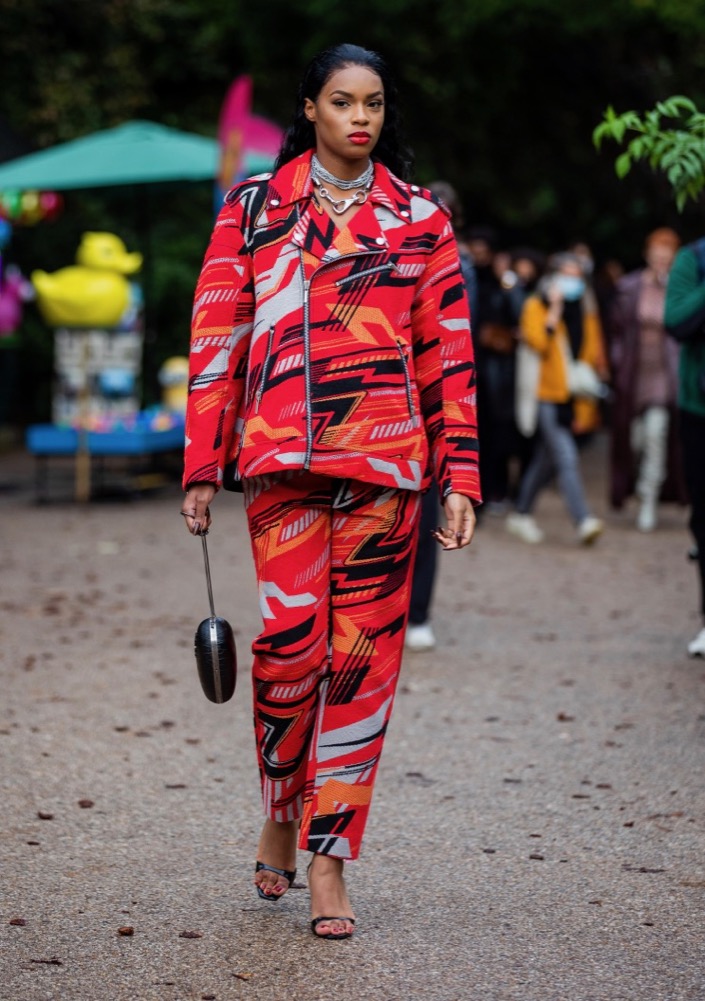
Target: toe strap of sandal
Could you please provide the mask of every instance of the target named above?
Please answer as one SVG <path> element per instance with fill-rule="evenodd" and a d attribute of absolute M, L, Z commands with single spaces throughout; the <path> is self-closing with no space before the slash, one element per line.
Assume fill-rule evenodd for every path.
<path fill-rule="evenodd" d="M 258 872 L 264 870 L 274 872 L 274 873 L 287 879 L 291 885 L 294 881 L 296 876 L 296 870 L 290 871 L 284 869 L 278 868 L 263 862 L 257 861 L 255 871 Z"/>
<path fill-rule="evenodd" d="M 348 922 L 354 926 L 355 924 L 355 919 L 348 916 L 321 916 L 311 920 L 311 924 L 312 930 L 315 932 L 319 924 L 337 921 Z"/>

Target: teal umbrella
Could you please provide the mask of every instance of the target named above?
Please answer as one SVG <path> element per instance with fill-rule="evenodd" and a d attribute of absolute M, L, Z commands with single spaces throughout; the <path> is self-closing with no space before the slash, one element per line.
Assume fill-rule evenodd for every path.
<path fill-rule="evenodd" d="M 217 140 L 195 134 L 188 133 L 148 121 L 133 121 L 9 161 L 0 166 L 0 189 L 47 190 L 51 191 L 164 182 L 202 181 L 215 179 L 218 167 L 219 149 Z"/>

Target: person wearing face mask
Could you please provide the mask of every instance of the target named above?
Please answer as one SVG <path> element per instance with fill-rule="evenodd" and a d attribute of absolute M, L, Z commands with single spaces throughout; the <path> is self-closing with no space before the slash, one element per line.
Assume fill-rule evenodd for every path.
<path fill-rule="evenodd" d="M 649 532 L 656 528 L 659 499 L 685 504 L 687 500 L 675 418 L 678 376 L 679 345 L 665 333 L 664 316 L 667 279 L 681 240 L 673 229 L 663 227 L 653 231 L 647 238 L 644 249 L 645 266 L 624 276 L 617 284 L 608 320 L 610 361 L 614 394 L 612 403 L 610 500 L 613 507 L 619 510 L 634 492 L 641 501 L 636 523 L 639 530 Z"/>
<path fill-rule="evenodd" d="M 601 376 L 607 375 L 601 325 L 586 288 L 581 262 L 573 253 L 562 253 L 551 259 L 547 273 L 538 284 L 536 293 L 527 298 L 521 314 L 520 335 L 527 345 L 537 353 L 539 359 L 536 392 L 538 402 L 536 443 L 532 459 L 522 479 L 515 512 L 509 515 L 506 524 L 508 531 L 529 544 L 540 543 L 545 536 L 532 514 L 541 491 L 555 474 L 561 494 L 576 528 L 577 540 L 584 545 L 591 545 L 603 531 L 603 522 L 590 513 L 580 472 L 579 455 L 574 434 L 588 425 L 587 406 L 596 407 L 592 401 L 573 399 L 569 385 L 568 356 L 590 364 Z"/>

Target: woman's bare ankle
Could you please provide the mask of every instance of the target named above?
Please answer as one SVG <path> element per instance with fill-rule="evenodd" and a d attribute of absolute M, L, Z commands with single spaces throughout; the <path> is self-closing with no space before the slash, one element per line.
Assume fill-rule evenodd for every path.
<path fill-rule="evenodd" d="M 257 854 L 258 860 L 287 869 L 294 868 L 296 860 L 296 845 L 299 821 L 285 821 L 281 822 L 266 818 L 264 822 L 259 841 Z"/>

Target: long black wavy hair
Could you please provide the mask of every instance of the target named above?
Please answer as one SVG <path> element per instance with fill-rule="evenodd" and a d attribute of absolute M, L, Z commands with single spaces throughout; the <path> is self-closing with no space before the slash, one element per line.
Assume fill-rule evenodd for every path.
<path fill-rule="evenodd" d="M 304 108 L 306 99 L 316 101 L 323 87 L 332 74 L 347 66 L 364 66 L 379 76 L 383 85 L 385 104 L 384 124 L 371 159 L 381 161 L 394 175 L 408 181 L 414 155 L 402 139 L 397 87 L 385 62 L 378 53 L 353 44 L 343 43 L 321 51 L 308 65 L 298 90 L 294 120 L 286 132 L 274 166 L 275 171 L 293 159 L 316 145 L 314 124 L 305 117 Z"/>

